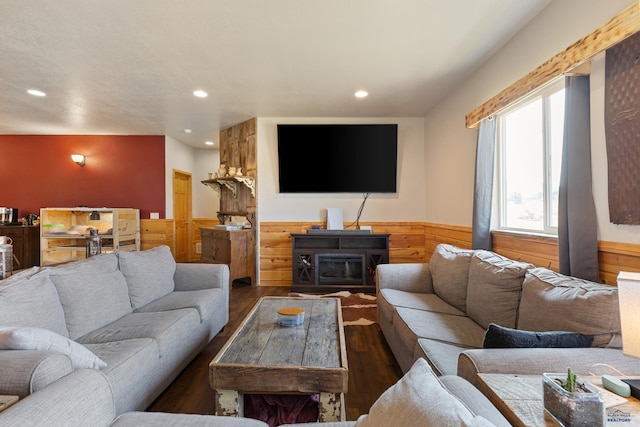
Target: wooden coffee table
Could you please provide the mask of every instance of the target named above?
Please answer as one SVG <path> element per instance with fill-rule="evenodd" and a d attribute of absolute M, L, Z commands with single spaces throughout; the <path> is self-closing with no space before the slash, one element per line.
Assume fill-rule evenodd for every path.
<path fill-rule="evenodd" d="M 478 374 L 478 387 L 492 402 L 512 425 L 525 427 L 554 426 L 559 425 L 544 411 L 542 385 L 542 375 L 496 374 Z M 630 396 L 626 403 L 606 408 L 607 421 L 606 426 L 640 426 L 640 401 Z M 580 376 L 585 380 L 597 386 L 602 387 L 601 376 Z M 609 399 L 605 396 L 605 407 Z"/>
<path fill-rule="evenodd" d="M 209 379 L 215 395 L 215 415 L 243 416 L 243 394 L 301 394 L 308 395 L 319 394 L 319 421 L 345 421 L 344 396 L 348 387 L 348 369 L 340 301 L 336 298 L 318 299 L 308 299 L 273 297 L 262 297 L 233 335 L 209 365 Z M 299 307 L 305 310 L 304 324 L 292 327 L 280 327 L 277 322 L 277 310 L 284 307 Z"/>

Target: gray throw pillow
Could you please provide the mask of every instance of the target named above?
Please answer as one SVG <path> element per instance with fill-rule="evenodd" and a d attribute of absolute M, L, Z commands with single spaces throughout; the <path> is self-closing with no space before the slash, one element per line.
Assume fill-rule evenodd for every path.
<path fill-rule="evenodd" d="M 483 348 L 567 348 L 590 347 L 595 337 L 578 333 L 563 331 L 551 331 L 543 332 L 525 331 L 503 327 L 492 323 L 489 326 L 484 339 Z"/>

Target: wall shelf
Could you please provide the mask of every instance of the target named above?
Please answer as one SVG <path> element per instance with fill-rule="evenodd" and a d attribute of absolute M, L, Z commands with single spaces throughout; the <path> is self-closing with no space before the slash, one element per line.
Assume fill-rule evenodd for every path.
<path fill-rule="evenodd" d="M 221 193 L 221 186 L 225 187 L 232 191 L 233 197 L 234 199 L 237 198 L 238 193 L 238 189 L 237 184 L 240 183 L 244 185 L 251 190 L 251 197 L 255 197 L 256 192 L 255 183 L 255 178 L 247 176 L 239 176 L 234 176 L 220 178 L 216 178 L 200 181 L 205 185 L 210 187 L 214 190 L 219 194 Z"/>

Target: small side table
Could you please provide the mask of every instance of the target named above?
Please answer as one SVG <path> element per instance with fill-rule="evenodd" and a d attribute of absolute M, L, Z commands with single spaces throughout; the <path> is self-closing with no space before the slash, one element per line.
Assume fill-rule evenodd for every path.
<path fill-rule="evenodd" d="M 17 402 L 18 402 L 19 398 L 18 396 L 8 395 L 0 395 L 0 412 L 2 412 L 3 411 Z"/>
<path fill-rule="evenodd" d="M 480 373 L 478 377 L 478 389 L 484 393 L 512 425 L 519 427 L 548 427 L 559 425 L 544 411 L 542 381 L 542 375 L 494 374 L 486 374 Z M 640 426 L 640 401 L 630 396 L 625 403 L 606 409 L 607 421 L 606 426 Z M 601 376 L 580 376 L 583 380 L 588 381 L 595 386 L 602 387 Z"/>

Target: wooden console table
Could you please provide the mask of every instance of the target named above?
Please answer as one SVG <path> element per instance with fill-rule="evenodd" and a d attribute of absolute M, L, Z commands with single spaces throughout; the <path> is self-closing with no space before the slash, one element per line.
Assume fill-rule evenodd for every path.
<path fill-rule="evenodd" d="M 230 230 L 226 230 L 213 228 L 201 227 L 200 230 L 202 242 L 202 249 L 201 262 L 206 263 L 228 264 L 230 272 L 230 282 L 232 283 L 237 280 L 244 280 L 249 282 L 250 284 L 255 285 L 255 252 L 254 229 Z"/>
<path fill-rule="evenodd" d="M 379 264 L 385 264 L 389 262 L 389 234 L 329 231 L 301 234 L 292 234 L 292 269 L 293 277 L 291 290 L 303 292 L 322 292 L 338 290 L 351 290 L 361 292 L 375 292 L 375 285 L 376 269 Z"/>

